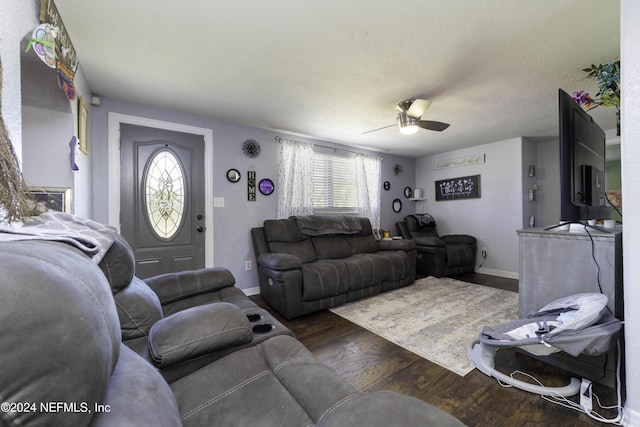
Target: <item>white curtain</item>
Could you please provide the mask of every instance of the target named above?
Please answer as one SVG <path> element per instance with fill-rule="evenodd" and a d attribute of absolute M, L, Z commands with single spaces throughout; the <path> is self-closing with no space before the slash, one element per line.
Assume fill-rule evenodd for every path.
<path fill-rule="evenodd" d="M 292 215 L 313 215 L 313 145 L 299 141 L 282 139 L 281 143 L 279 172 L 277 218 L 287 218 Z"/>
<path fill-rule="evenodd" d="M 364 216 L 369 218 L 373 229 L 380 229 L 380 209 L 381 187 L 381 170 L 382 158 L 380 157 L 359 153 L 355 156 L 356 170 L 356 180 L 359 211 L 360 216 Z"/>

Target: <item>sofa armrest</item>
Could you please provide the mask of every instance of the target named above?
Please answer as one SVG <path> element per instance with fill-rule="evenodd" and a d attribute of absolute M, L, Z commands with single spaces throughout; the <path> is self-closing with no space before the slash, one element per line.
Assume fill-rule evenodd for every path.
<path fill-rule="evenodd" d="M 410 251 L 415 249 L 416 245 L 414 241 L 409 239 L 400 239 L 396 240 L 382 240 L 377 242 L 377 247 L 378 251 L 384 251 L 399 250 Z"/>
<path fill-rule="evenodd" d="M 249 320 L 242 310 L 233 304 L 221 302 L 190 308 L 174 314 L 163 319 L 154 324 L 149 333 L 149 354 L 156 365 L 162 368 L 197 357 L 234 346 L 250 342 L 253 336 Z"/>
<path fill-rule="evenodd" d="M 416 237 L 412 239 L 418 246 L 441 247 L 445 247 L 446 245 L 445 241 L 438 237 L 435 237 L 424 236 L 420 237 Z"/>
<path fill-rule="evenodd" d="M 294 255 L 282 253 L 265 253 L 258 256 L 257 260 L 258 264 L 267 268 L 280 271 L 300 269 L 302 265 L 302 262 L 300 258 Z"/>
<path fill-rule="evenodd" d="M 398 425 L 410 427 L 429 426 L 455 427 L 464 426 L 462 422 L 443 410 L 437 407 L 416 398 L 390 391 L 377 391 L 370 393 L 350 396 L 332 407 L 329 411 L 325 412 L 317 423 L 316 427 L 336 427 L 356 425 L 362 425 L 370 427 L 384 427 L 394 425 Z"/>
<path fill-rule="evenodd" d="M 397 222 L 396 223 L 396 228 L 397 230 L 404 239 L 411 239 L 411 235 L 405 222 L 403 221 L 399 221 Z"/>
<path fill-rule="evenodd" d="M 197 295 L 220 290 L 227 287 L 231 287 L 235 285 L 235 279 L 231 272 L 225 268 L 218 267 L 214 268 L 207 268 L 196 270 L 185 271 L 177 273 L 169 273 L 148 278 L 143 280 L 158 296 L 162 305 L 188 298 Z"/>
<path fill-rule="evenodd" d="M 475 244 L 476 242 L 476 238 L 472 236 L 468 235 L 457 234 L 455 235 L 451 235 L 441 236 L 441 238 L 445 243 L 450 244 L 448 243 L 457 244 Z"/>

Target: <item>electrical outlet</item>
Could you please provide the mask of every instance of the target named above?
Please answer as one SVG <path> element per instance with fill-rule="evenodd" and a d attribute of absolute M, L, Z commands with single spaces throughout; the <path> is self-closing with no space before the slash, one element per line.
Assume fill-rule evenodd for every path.
<path fill-rule="evenodd" d="M 487 247 L 483 247 L 482 250 L 482 257 L 485 258 L 486 258 L 488 254 L 488 250 Z"/>
<path fill-rule="evenodd" d="M 252 264 L 251 260 L 246 260 L 245 263 L 245 270 L 252 270 Z"/>

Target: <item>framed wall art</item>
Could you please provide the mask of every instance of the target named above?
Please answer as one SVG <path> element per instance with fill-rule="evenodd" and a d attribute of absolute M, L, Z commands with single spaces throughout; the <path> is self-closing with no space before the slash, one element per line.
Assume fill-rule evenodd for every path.
<path fill-rule="evenodd" d="M 49 210 L 53 210 L 57 211 L 71 213 L 71 189 L 64 187 L 29 187 L 28 192 L 35 199 L 36 203 L 33 209 L 39 213 L 43 213 Z"/>
<path fill-rule="evenodd" d="M 468 176 L 441 180 L 435 181 L 435 200 L 440 201 L 466 199 L 477 198 L 481 198 L 480 189 L 480 175 L 474 175 L 472 176 Z"/>

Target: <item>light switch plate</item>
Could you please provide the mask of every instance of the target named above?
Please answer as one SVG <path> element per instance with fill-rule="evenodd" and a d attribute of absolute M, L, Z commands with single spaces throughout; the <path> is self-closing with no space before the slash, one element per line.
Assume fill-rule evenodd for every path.
<path fill-rule="evenodd" d="M 220 208 L 224 207 L 224 197 L 214 197 L 213 200 L 213 207 L 216 208 Z"/>

